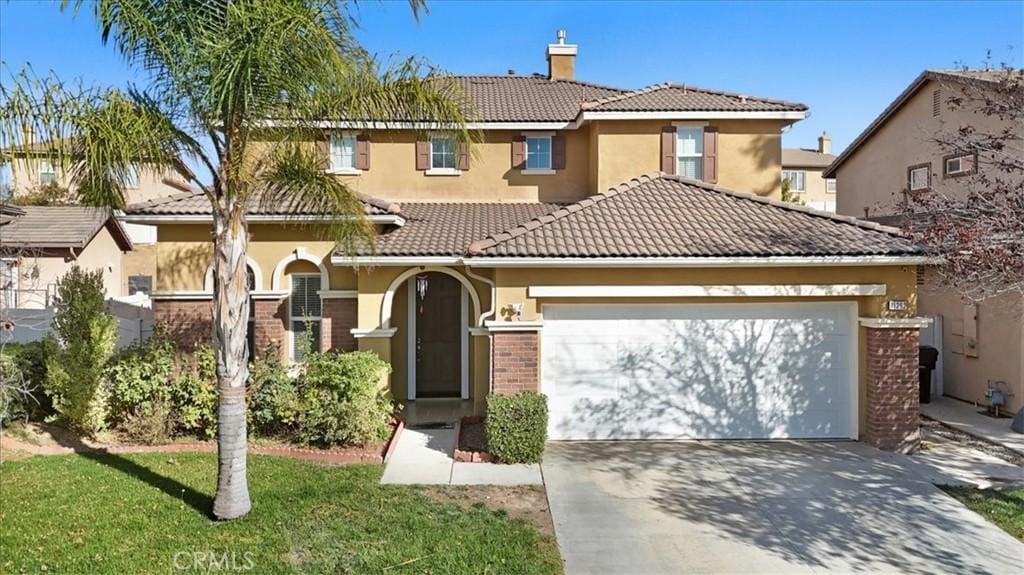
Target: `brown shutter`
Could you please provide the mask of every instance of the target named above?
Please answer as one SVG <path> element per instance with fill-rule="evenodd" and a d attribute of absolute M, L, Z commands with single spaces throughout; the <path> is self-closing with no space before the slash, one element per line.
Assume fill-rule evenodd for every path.
<path fill-rule="evenodd" d="M 359 134 L 356 139 L 356 149 L 355 168 L 361 170 L 370 170 L 370 136 L 365 134 Z"/>
<path fill-rule="evenodd" d="M 564 170 L 566 167 L 566 147 L 565 136 L 557 135 L 552 137 L 551 143 L 552 151 L 552 169 L 557 170 Z"/>
<path fill-rule="evenodd" d="M 717 183 L 718 167 L 718 127 L 709 126 L 704 129 L 703 138 L 703 181 L 713 184 Z"/>
<path fill-rule="evenodd" d="M 666 126 L 662 128 L 661 137 L 661 171 L 670 174 L 676 174 L 676 128 L 673 126 Z"/>
<path fill-rule="evenodd" d="M 516 169 L 520 170 L 525 169 L 526 153 L 526 136 L 515 136 L 512 142 L 512 156 L 511 161 L 512 165 L 512 169 Z"/>
<path fill-rule="evenodd" d="M 321 133 L 315 141 L 315 147 L 317 162 L 326 169 L 330 169 L 330 135 L 326 133 Z"/>
<path fill-rule="evenodd" d="M 456 150 L 456 168 L 462 171 L 466 171 L 470 169 L 469 144 L 458 144 Z"/>
<path fill-rule="evenodd" d="M 430 146 L 428 141 L 424 140 L 417 140 L 416 145 L 416 170 L 428 170 L 430 167 Z"/>

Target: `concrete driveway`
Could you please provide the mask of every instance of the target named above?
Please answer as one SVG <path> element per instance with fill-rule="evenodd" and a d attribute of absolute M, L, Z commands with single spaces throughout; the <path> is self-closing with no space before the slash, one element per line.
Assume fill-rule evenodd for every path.
<path fill-rule="evenodd" d="M 1024 545 L 898 464 L 900 458 L 855 442 L 701 442 L 697 443 L 619 442 L 611 443 L 550 443 L 542 467 L 559 546 L 569 574 L 730 573 L 849 573 L 853 572 L 989 574 L 1020 573 L 1024 564 Z"/>

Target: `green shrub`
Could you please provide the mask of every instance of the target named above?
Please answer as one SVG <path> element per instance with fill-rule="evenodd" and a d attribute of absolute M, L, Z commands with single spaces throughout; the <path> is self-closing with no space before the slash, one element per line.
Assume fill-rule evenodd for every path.
<path fill-rule="evenodd" d="M 46 341 L 46 374 L 43 385 L 46 392 L 52 400 L 54 409 L 70 426 L 89 433 L 94 433 L 104 428 L 106 421 L 106 391 L 103 384 L 107 364 L 113 355 L 117 337 L 117 321 L 105 308 L 102 271 L 86 272 L 75 266 L 57 282 L 58 294 L 52 329 L 57 338 L 48 337 Z"/>
<path fill-rule="evenodd" d="M 296 380 L 282 363 L 277 352 L 263 353 L 251 364 L 248 397 L 249 430 L 252 434 L 287 436 L 293 435 L 299 423 L 299 416 L 302 410 Z"/>
<path fill-rule="evenodd" d="M 107 370 L 107 381 L 109 397 L 108 408 L 109 425 L 117 427 L 133 415 L 142 415 L 150 412 L 154 404 L 169 404 L 171 387 L 170 381 L 174 360 L 174 345 L 170 340 L 154 335 L 146 343 L 126 348 L 116 355 Z"/>
<path fill-rule="evenodd" d="M 169 402 L 164 400 L 150 401 L 138 411 L 127 414 L 118 427 L 119 431 L 126 437 L 134 442 L 150 445 L 163 444 L 168 442 L 173 431 L 173 419 Z"/>
<path fill-rule="evenodd" d="M 382 376 L 390 372 L 391 366 L 371 352 L 334 353 L 311 352 L 306 356 L 298 384 L 301 408 L 298 439 L 307 444 L 331 444 L 364 445 L 371 442 L 385 439 L 389 430 L 388 425 L 393 409 L 388 390 L 380 385 Z"/>
<path fill-rule="evenodd" d="M 0 346 L 0 425 L 16 419 L 25 419 L 36 420 L 41 419 L 52 412 L 52 405 L 47 395 L 43 391 L 42 386 L 45 375 L 45 355 L 42 341 L 22 344 L 10 343 Z"/>
<path fill-rule="evenodd" d="M 217 430 L 217 379 L 215 354 L 212 348 L 205 345 L 198 346 L 193 353 L 179 358 L 177 372 L 171 381 L 170 394 L 173 419 L 178 430 L 213 439 Z"/>
<path fill-rule="evenodd" d="M 485 435 L 489 451 L 503 463 L 539 463 L 542 459 L 546 438 L 548 411 L 546 396 L 532 392 L 522 392 L 515 395 L 492 395 L 488 398 L 485 422 Z"/>

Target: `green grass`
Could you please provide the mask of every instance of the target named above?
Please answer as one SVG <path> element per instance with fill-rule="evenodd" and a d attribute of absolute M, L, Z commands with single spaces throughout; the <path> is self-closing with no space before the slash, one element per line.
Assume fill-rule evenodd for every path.
<path fill-rule="evenodd" d="M 1003 529 L 1018 539 L 1024 540 L 1024 489 L 1002 490 L 983 490 L 968 488 L 950 488 L 943 488 L 948 493 L 963 503 L 969 508 Z"/>
<path fill-rule="evenodd" d="M 173 454 L 40 456 L 0 464 L 0 573 L 65 573 L 233 572 L 231 564 L 219 563 L 210 569 L 210 558 L 233 560 L 234 570 L 256 573 L 560 573 L 561 564 L 555 544 L 526 523 L 478 506 L 468 509 L 437 503 L 416 487 L 380 486 L 381 465 L 324 467 L 285 458 L 250 456 L 249 479 L 254 508 L 246 518 L 221 524 L 208 517 L 215 485 L 216 458 L 212 454 Z"/>

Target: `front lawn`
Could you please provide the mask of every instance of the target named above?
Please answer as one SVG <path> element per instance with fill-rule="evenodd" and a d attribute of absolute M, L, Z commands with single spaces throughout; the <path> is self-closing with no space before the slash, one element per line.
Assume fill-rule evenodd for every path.
<path fill-rule="evenodd" d="M 1004 491 L 946 487 L 945 491 L 963 503 L 969 508 L 1003 529 L 1018 539 L 1024 540 L 1024 489 L 1003 490 Z"/>
<path fill-rule="evenodd" d="M 377 485 L 383 468 L 377 465 L 355 465 L 330 468 L 284 458 L 251 455 L 249 478 L 254 510 L 242 520 L 218 524 L 208 517 L 215 485 L 216 458 L 209 454 L 164 454 L 39 456 L 0 463 L 0 573 L 68 572 L 73 573 L 241 572 L 266 573 L 304 572 L 323 573 L 561 573 L 561 563 L 555 543 L 526 523 L 485 507 L 442 503 L 421 488 Z"/>

